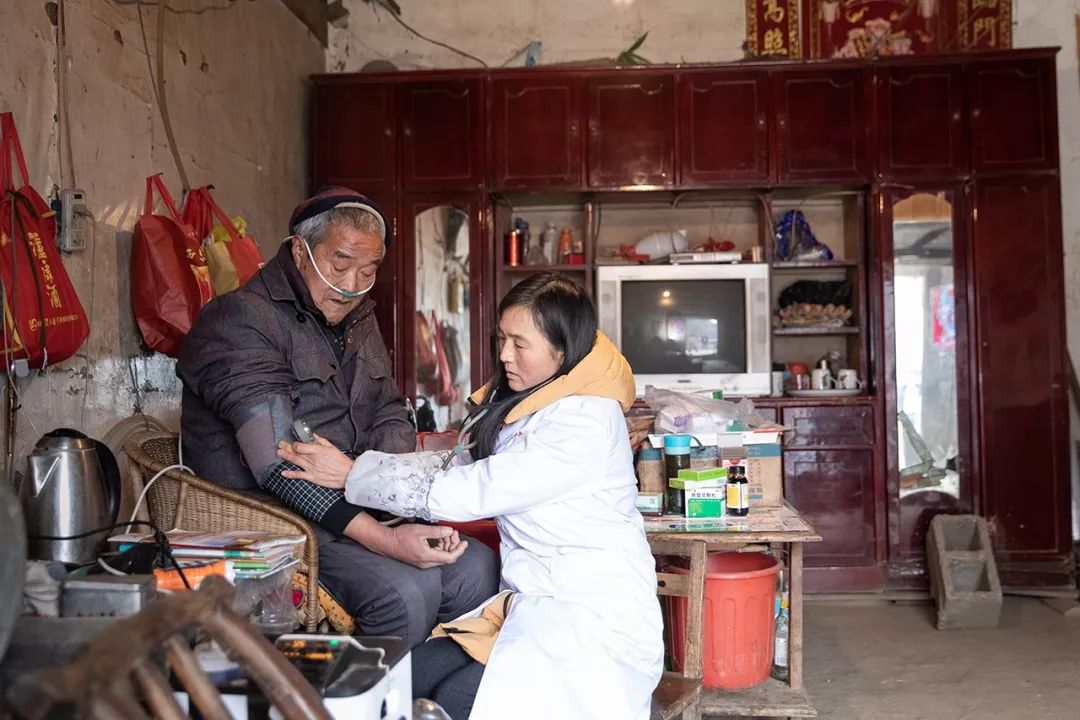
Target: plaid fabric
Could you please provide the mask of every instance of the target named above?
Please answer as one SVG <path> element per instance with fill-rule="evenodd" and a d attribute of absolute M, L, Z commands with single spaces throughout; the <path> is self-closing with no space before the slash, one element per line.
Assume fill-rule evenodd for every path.
<path fill-rule="evenodd" d="M 285 478 L 280 474 L 285 471 L 301 469 L 293 464 L 285 461 L 281 461 L 267 469 L 259 480 L 260 486 L 277 496 L 290 508 L 304 517 L 319 524 L 328 510 L 336 503 L 344 498 L 344 491 L 323 487 L 304 480 Z"/>

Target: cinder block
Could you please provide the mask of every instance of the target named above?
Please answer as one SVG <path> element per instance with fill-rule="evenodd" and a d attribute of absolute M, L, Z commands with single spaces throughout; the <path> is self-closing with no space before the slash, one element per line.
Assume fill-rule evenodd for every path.
<path fill-rule="evenodd" d="M 1003 601 L 1002 592 L 990 541 L 987 521 L 976 515 L 942 515 L 933 517 L 927 537 L 927 559 L 931 583 L 931 591 L 937 606 L 937 629 L 990 628 L 998 627 Z"/>

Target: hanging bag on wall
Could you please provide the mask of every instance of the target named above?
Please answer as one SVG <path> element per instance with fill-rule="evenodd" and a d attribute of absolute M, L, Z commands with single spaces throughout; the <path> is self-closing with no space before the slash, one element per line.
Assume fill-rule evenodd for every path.
<path fill-rule="evenodd" d="M 159 174 L 147 178 L 144 212 L 136 223 L 132 251 L 131 299 L 136 320 L 146 345 L 155 350 L 172 357 L 178 356 L 184 338 L 191 328 L 200 310 L 213 296 L 212 285 L 199 240 L 192 228 L 183 222 L 174 202 Z M 154 215 L 153 210 L 155 188 L 169 215 Z"/>
<path fill-rule="evenodd" d="M 186 199 L 182 218 L 194 228 L 197 236 L 203 239 L 203 249 L 215 294 L 220 295 L 234 290 L 247 282 L 263 266 L 263 258 L 253 237 L 247 234 L 221 210 L 210 194 L 210 185 L 192 191 Z M 219 224 L 214 226 L 215 217 Z"/>
<path fill-rule="evenodd" d="M 0 271 L 4 303 L 3 350 L 14 358 L 26 358 L 32 368 L 41 368 L 71 358 L 90 334 L 87 317 L 65 269 L 55 242 L 56 230 L 55 214 L 29 182 L 28 172 L 12 115 L 4 112 L 0 117 L 0 151 L 3 157 L 0 167 Z M 17 188 L 11 161 L 13 155 L 23 184 Z"/>

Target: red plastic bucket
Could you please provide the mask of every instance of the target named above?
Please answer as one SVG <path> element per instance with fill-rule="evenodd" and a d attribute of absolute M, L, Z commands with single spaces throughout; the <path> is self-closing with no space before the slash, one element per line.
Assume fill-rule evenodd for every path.
<path fill-rule="evenodd" d="M 703 683 L 705 687 L 735 690 L 748 688 L 769 678 L 773 659 L 774 617 L 777 577 L 782 564 L 772 556 L 760 553 L 739 553 L 729 552 L 708 555 L 704 598 Z M 682 671 L 685 650 L 687 598 L 670 597 L 670 622 L 672 637 L 672 657 L 676 670 Z M 686 569 L 672 568 L 670 572 L 689 573 Z"/>

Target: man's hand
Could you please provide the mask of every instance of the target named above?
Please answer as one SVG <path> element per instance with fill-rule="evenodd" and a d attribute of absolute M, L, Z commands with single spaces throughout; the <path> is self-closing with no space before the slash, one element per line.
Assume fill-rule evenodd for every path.
<path fill-rule="evenodd" d="M 356 517 L 346 529 L 345 534 L 379 554 L 396 559 L 423 569 L 452 564 L 457 561 L 468 547 L 468 542 L 461 539 L 456 530 L 446 526 L 432 526 L 410 523 L 390 528 L 378 525 L 376 530 L 367 524 L 374 521 L 364 513 Z M 366 526 L 360 533 L 360 523 Z"/>
<path fill-rule="evenodd" d="M 291 443 L 283 441 L 279 442 L 277 453 L 278 457 L 297 466 L 300 470 L 283 472 L 282 476 L 287 478 L 305 480 L 328 488 L 341 489 L 345 488 L 348 472 L 352 469 L 353 461 L 323 437 L 313 434 L 316 442 L 310 443 L 295 442 Z"/>

